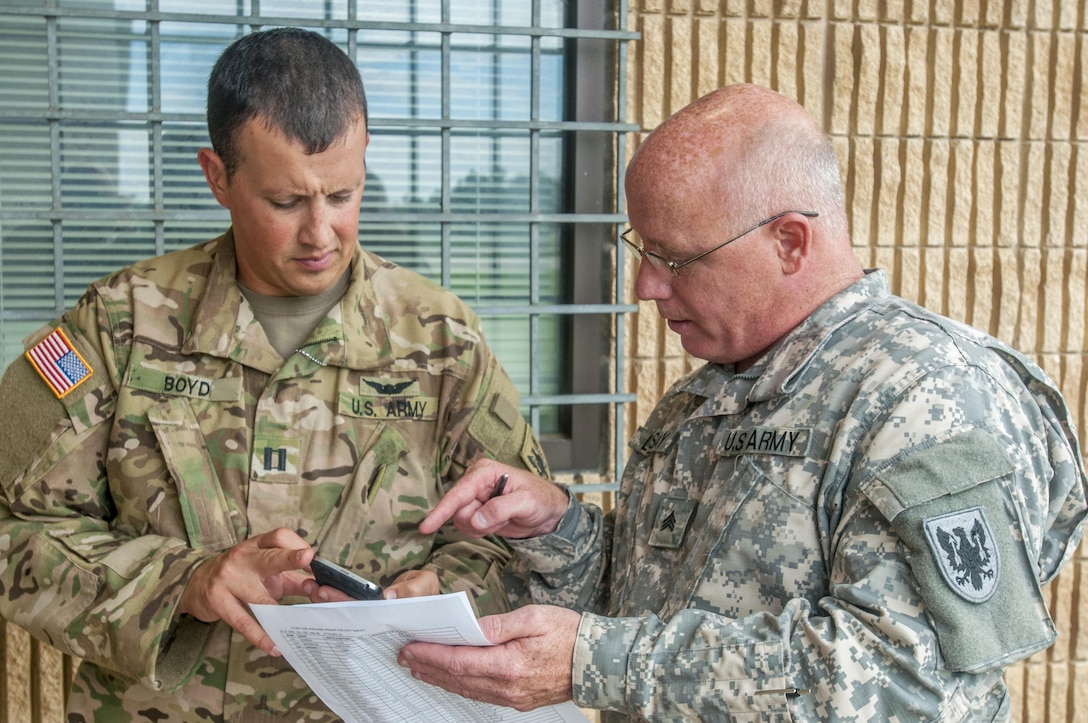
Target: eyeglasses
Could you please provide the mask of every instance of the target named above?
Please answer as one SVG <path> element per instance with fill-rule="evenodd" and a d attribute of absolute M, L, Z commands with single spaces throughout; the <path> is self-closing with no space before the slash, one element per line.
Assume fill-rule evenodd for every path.
<path fill-rule="evenodd" d="M 678 276 L 680 269 L 737 240 L 757 229 L 791 213 L 798 213 L 807 217 L 814 218 L 818 216 L 818 212 L 812 211 L 784 211 L 763 220 L 735 236 L 695 256 L 682 261 L 676 261 L 647 250 L 627 236 L 633 232 L 633 228 L 629 228 L 622 233 L 620 237 L 628 249 L 642 260 L 649 261 L 654 268 L 660 270 L 669 269 L 673 276 Z"/>

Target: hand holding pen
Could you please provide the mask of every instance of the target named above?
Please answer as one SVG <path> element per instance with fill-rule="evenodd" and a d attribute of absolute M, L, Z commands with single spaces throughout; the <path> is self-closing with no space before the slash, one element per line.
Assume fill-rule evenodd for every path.
<path fill-rule="evenodd" d="M 490 500 L 502 495 L 509 478 L 509 473 L 503 473 L 498 479 L 492 492 L 488 499 Z"/>
<path fill-rule="evenodd" d="M 569 498 L 564 489 L 523 469 L 509 467 L 492 460 L 482 459 L 473 464 L 420 524 L 420 533 L 432 534 L 451 519 L 456 528 L 464 534 L 477 537 L 493 534 L 515 539 L 534 537 L 554 531 L 568 508 Z"/>

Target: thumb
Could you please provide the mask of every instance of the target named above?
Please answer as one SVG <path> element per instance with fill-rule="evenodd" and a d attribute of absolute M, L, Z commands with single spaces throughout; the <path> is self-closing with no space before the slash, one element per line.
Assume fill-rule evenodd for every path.
<path fill-rule="evenodd" d="M 550 607 L 541 605 L 528 605 L 509 612 L 481 617 L 478 621 L 481 629 L 490 642 L 497 644 L 502 644 L 513 640 L 543 635 L 547 632 L 548 626 L 546 612 Z"/>
<path fill-rule="evenodd" d="M 514 620 L 514 612 L 484 616 L 478 620 L 479 625 L 486 638 L 492 643 L 498 645 L 523 636 L 517 635 L 518 626 Z"/>
<path fill-rule="evenodd" d="M 488 500 L 477 508 L 470 518 L 471 529 L 480 536 L 497 533 L 517 537 L 521 537 L 519 530 L 526 522 L 530 523 L 538 509 L 527 506 L 532 504 L 532 499 L 515 491 Z"/>
<path fill-rule="evenodd" d="M 471 524 L 473 529 L 478 532 L 485 534 L 491 531 L 493 523 L 490 518 L 490 513 L 494 511 L 490 503 L 481 506 L 471 517 Z"/>

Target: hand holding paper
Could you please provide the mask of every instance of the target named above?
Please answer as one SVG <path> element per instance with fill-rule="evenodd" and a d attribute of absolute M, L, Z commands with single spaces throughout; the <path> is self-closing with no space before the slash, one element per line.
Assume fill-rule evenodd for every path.
<path fill-rule="evenodd" d="M 491 644 L 475 618 L 465 593 L 387 600 L 291 605 L 252 605 L 253 613 L 290 663 L 316 693 L 335 712 L 347 722 L 423 720 L 441 722 L 512 721 L 570 723 L 587 721 L 579 709 L 569 701 L 571 651 L 567 651 L 566 674 L 567 704 L 540 707 L 526 712 L 465 698 L 412 677 L 409 670 L 397 665 L 397 656 L 405 646 L 415 640 L 435 644 L 427 652 L 474 651 Z M 490 649 L 504 651 L 495 659 L 503 659 L 512 653 L 523 654 L 523 662 L 531 662 L 531 651 L 517 647 L 514 641 Z M 517 613 L 483 619 L 501 641 L 507 639 L 495 624 Z M 525 624 L 531 627 L 547 623 L 547 618 L 531 616 Z M 577 613 L 556 608 L 540 608 L 573 615 L 577 631 Z"/>
<path fill-rule="evenodd" d="M 490 647 L 453 647 L 422 642 L 406 644 L 397 662 L 411 669 L 415 677 L 463 696 L 521 710 L 570 701 L 572 697 L 571 661 L 581 615 L 573 611 L 553 606 L 531 605 L 505 614 L 486 617 L 479 621 L 482 630 L 495 645 Z"/>

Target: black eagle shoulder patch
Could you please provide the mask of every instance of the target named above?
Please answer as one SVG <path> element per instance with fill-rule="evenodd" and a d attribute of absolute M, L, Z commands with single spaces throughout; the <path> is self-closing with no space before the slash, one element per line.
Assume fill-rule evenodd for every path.
<path fill-rule="evenodd" d="M 1000 558 L 994 538 L 982 507 L 973 507 L 948 514 L 923 520 L 927 540 L 947 584 L 962 598 L 973 603 L 981 603 L 990 599 L 996 591 L 1000 575 Z"/>

